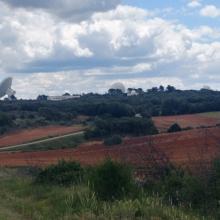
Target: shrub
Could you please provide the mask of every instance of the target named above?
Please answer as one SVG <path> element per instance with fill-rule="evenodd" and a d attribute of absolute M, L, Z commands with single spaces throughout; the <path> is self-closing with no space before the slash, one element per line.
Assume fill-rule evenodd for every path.
<path fill-rule="evenodd" d="M 118 145 L 122 143 L 122 138 L 118 135 L 114 135 L 110 137 L 105 139 L 104 142 L 105 145 L 109 146 Z"/>
<path fill-rule="evenodd" d="M 112 160 L 108 160 L 96 168 L 90 178 L 91 186 L 94 191 L 98 197 L 99 198 L 103 200 L 110 200 L 119 199 L 126 195 L 130 192 L 132 191 L 133 183 L 132 179 L 131 170 L 126 166 L 116 162 L 110 161 Z"/>
<path fill-rule="evenodd" d="M 181 127 L 176 123 L 172 125 L 171 126 L 168 130 L 168 134 L 169 133 L 179 132 L 182 131 Z"/>
<path fill-rule="evenodd" d="M 152 120 L 144 118 L 136 118 L 125 117 L 121 118 L 107 118 L 104 120 L 99 118 L 95 120 L 95 127 L 86 131 L 85 136 L 87 138 L 97 138 L 106 137 L 117 134 L 124 135 L 132 135 L 136 136 L 147 135 L 157 134 L 158 132 Z"/>
<path fill-rule="evenodd" d="M 83 174 L 83 170 L 80 164 L 75 162 L 67 162 L 63 160 L 58 163 L 59 164 L 49 166 L 43 170 L 37 175 L 36 182 L 37 183 L 51 184 L 58 185 L 62 185 L 67 186 L 65 185 L 77 184 L 82 180 Z"/>
<path fill-rule="evenodd" d="M 204 206 L 205 202 L 206 197 L 207 199 L 206 190 L 207 192 L 206 187 L 204 183 L 197 177 L 195 177 L 184 172 L 183 170 L 179 169 L 172 168 L 158 183 L 156 187 L 156 191 L 161 194 L 164 198 L 166 200 L 168 200 L 172 202 L 172 204 L 176 205 L 180 205 L 196 207 Z"/>

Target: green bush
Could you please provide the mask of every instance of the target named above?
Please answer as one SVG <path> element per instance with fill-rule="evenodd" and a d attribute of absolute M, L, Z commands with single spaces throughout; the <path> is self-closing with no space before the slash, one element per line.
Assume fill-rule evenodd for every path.
<path fill-rule="evenodd" d="M 51 184 L 58 185 L 63 185 L 65 186 L 73 184 L 77 184 L 81 182 L 83 175 L 83 170 L 80 164 L 75 162 L 67 162 L 63 160 L 58 163 L 59 164 L 53 165 L 52 165 L 44 169 L 37 175 L 36 182 L 37 183 Z"/>
<path fill-rule="evenodd" d="M 176 122 L 175 124 L 171 125 L 169 129 L 168 128 L 168 133 L 171 133 L 178 132 L 182 131 L 182 129 Z"/>
<path fill-rule="evenodd" d="M 122 143 L 122 138 L 118 135 L 114 135 L 110 137 L 105 139 L 104 142 L 104 144 L 108 146 L 119 145 Z"/>
<path fill-rule="evenodd" d="M 90 178 L 91 187 L 99 198 L 103 200 L 110 200 L 119 199 L 126 195 L 128 195 L 131 191 L 132 193 L 133 183 L 131 171 L 128 167 L 119 163 L 111 161 L 112 160 L 107 160 L 102 164 L 95 169 L 92 174 Z"/>
<path fill-rule="evenodd" d="M 155 126 L 152 120 L 150 119 L 144 118 L 125 117 L 121 117 L 123 118 L 108 118 L 104 119 L 98 118 L 95 120 L 94 126 L 92 129 L 88 129 L 85 134 L 86 139 L 93 138 L 97 138 L 108 137 L 112 135 L 119 135 L 117 134 L 124 135 L 131 135 L 135 136 L 148 135 L 158 134 L 158 131 Z"/>
<path fill-rule="evenodd" d="M 205 205 L 207 196 L 206 191 L 207 191 L 206 186 L 206 184 L 200 180 L 200 178 L 191 175 L 184 172 L 183 170 L 179 169 L 172 168 L 157 184 L 156 189 L 157 190 L 153 189 L 154 190 L 161 194 L 164 199 L 172 202 L 172 204 L 177 205 L 191 206 L 195 208 L 201 207 Z"/>

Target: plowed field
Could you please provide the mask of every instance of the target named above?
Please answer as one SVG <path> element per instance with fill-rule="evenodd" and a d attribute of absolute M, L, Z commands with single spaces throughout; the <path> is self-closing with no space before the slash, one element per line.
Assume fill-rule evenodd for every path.
<path fill-rule="evenodd" d="M 205 115 L 199 114 L 195 114 L 191 115 L 186 115 L 170 116 L 166 116 L 154 117 L 153 120 L 156 126 L 159 130 L 161 132 L 165 132 L 172 124 L 177 123 L 183 128 L 191 127 L 192 128 L 196 128 L 204 126 L 208 127 L 209 126 L 214 126 L 220 123 L 220 118 L 214 117 L 210 117 Z"/>
<path fill-rule="evenodd" d="M 109 157 L 114 159 L 128 162 L 134 165 L 139 166 L 147 164 L 160 163 L 167 160 L 177 165 L 192 167 L 208 163 L 220 154 L 220 130 L 219 126 L 214 128 L 189 130 L 178 133 L 166 134 L 161 134 L 150 137 L 131 138 L 124 140 L 123 144 L 118 146 L 110 147 L 103 146 L 101 142 L 96 142 L 82 145 L 76 149 L 60 150 L 55 150 L 40 152 L 33 152 L 25 153 L 19 152 L 13 153 L 7 152 L 0 153 L 0 165 L 13 166 L 21 166 L 32 165 L 43 166 L 54 163 L 61 159 L 72 160 L 78 161 L 85 165 L 91 165 L 99 163 Z"/>
<path fill-rule="evenodd" d="M 32 129 L 27 129 L 16 132 L 9 134 L 5 134 L 7 135 L 0 136 L 0 147 L 4 147 L 8 146 L 17 145 L 30 142 L 36 140 L 45 138 L 55 136 L 63 135 L 79 131 L 83 129 L 83 127 L 81 126 L 45 126 L 47 127 L 43 127 Z"/>

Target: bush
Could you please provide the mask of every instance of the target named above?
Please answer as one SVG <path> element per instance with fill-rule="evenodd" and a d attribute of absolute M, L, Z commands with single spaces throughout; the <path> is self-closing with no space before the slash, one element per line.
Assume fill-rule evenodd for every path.
<path fill-rule="evenodd" d="M 114 135 L 110 137 L 105 139 L 104 142 L 104 144 L 108 146 L 119 145 L 122 143 L 122 138 L 118 135 Z"/>
<path fill-rule="evenodd" d="M 8 114 L 2 113 L 0 111 L 0 127 L 7 126 L 11 126 L 13 123 L 12 119 L 7 115 Z"/>
<path fill-rule="evenodd" d="M 99 138 L 106 137 L 117 134 L 124 135 L 135 135 L 133 136 L 150 135 L 157 134 L 158 132 L 152 120 L 144 118 L 134 118 L 125 117 L 121 118 L 109 118 L 104 120 L 100 118 L 96 119 L 94 128 L 90 129 L 86 131 L 85 136 L 87 138 Z"/>
<path fill-rule="evenodd" d="M 107 160 L 101 165 L 96 168 L 90 178 L 91 186 L 94 191 L 98 197 L 99 198 L 103 200 L 110 200 L 119 199 L 126 195 L 130 192 L 132 191 L 133 185 L 131 170 L 126 166 L 110 160 Z"/>
<path fill-rule="evenodd" d="M 67 162 L 63 160 L 58 163 L 59 164 L 49 166 L 43 170 L 37 175 L 36 182 L 37 183 L 51 184 L 58 185 L 62 185 L 67 186 L 65 185 L 77 184 L 81 182 L 83 175 L 83 170 L 79 163 L 73 162 Z"/>
<path fill-rule="evenodd" d="M 151 190 L 153 191 L 157 191 L 160 195 L 161 194 L 164 199 L 172 202 L 172 204 L 177 205 L 191 206 L 195 208 L 197 208 L 205 205 L 207 197 L 206 190 L 207 192 L 206 185 L 197 177 L 195 177 L 184 172 L 183 170 L 179 169 L 172 168 L 157 184 L 155 189 Z"/>
<path fill-rule="evenodd" d="M 171 126 L 168 130 L 168 134 L 169 133 L 179 132 L 182 131 L 182 128 L 176 123 L 172 125 Z"/>

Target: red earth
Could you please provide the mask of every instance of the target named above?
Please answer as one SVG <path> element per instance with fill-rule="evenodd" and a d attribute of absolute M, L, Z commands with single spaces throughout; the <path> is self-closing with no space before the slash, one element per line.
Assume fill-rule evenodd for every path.
<path fill-rule="evenodd" d="M 36 140 L 49 137 L 63 135 L 79 131 L 83 130 L 83 127 L 79 125 L 80 126 L 77 125 L 73 126 L 49 126 L 36 128 L 32 129 L 28 129 L 22 130 L 8 134 L 0 136 L 0 148 L 3 147 L 17 145 L 30 142 Z"/>
<path fill-rule="evenodd" d="M 163 163 L 168 161 L 178 166 L 186 166 L 192 169 L 198 169 L 202 165 L 210 164 L 213 159 L 220 155 L 220 127 L 216 127 L 212 128 L 195 129 L 177 133 L 165 134 L 161 134 L 149 137 L 128 138 L 124 140 L 123 144 L 111 147 L 104 146 L 101 142 L 97 142 L 84 144 L 75 149 L 65 149 L 36 152 L 4 152 L 0 153 L 0 166 L 44 166 L 56 163 L 57 161 L 62 159 L 79 161 L 84 165 L 94 165 L 99 163 L 109 157 L 116 160 L 124 161 L 139 167 L 143 165 L 151 165 L 155 163 Z"/>
<path fill-rule="evenodd" d="M 177 123 L 183 128 L 191 127 L 192 128 L 196 128 L 204 126 L 208 127 L 211 126 L 215 126 L 220 123 L 220 119 L 211 117 L 209 117 L 197 114 L 193 114 L 195 115 L 185 115 L 171 116 L 167 116 L 153 117 L 153 120 L 157 128 L 158 128 L 160 132 L 165 132 L 172 124 Z"/>

